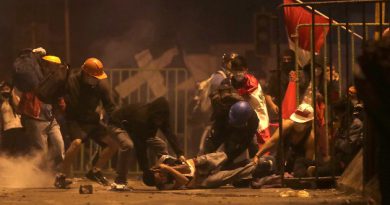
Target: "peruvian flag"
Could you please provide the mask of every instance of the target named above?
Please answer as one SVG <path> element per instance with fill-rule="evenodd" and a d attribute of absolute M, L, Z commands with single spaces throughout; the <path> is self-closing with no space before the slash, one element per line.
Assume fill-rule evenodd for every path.
<path fill-rule="evenodd" d="M 302 7 L 298 6 L 296 7 L 284 7 L 284 15 L 289 44 L 290 49 L 294 50 L 298 58 L 298 64 L 302 67 L 308 63 L 311 57 L 311 45 L 310 41 L 311 35 L 311 26 L 300 26 L 298 32 L 298 50 L 295 46 L 295 41 L 293 37 L 296 33 L 296 29 L 298 25 L 303 24 L 312 24 L 312 18 L 311 7 Z M 314 40 L 315 46 L 315 52 L 318 53 L 323 45 L 329 28 L 328 26 L 315 26 L 315 36 Z M 315 23 L 327 23 L 329 22 L 328 18 L 317 14 L 315 14 Z M 301 3 L 301 2 L 293 0 L 284 0 L 284 4 Z"/>

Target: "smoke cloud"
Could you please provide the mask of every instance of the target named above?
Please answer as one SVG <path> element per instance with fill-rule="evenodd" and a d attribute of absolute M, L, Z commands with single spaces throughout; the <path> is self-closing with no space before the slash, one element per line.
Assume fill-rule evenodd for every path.
<path fill-rule="evenodd" d="M 53 186 L 54 180 L 54 174 L 49 171 L 43 171 L 41 168 L 42 154 L 35 154 L 35 155 L 24 157 L 16 157 L 0 156 L 0 187 L 15 188 L 30 188 L 49 187 Z"/>
<path fill-rule="evenodd" d="M 153 42 L 155 37 L 155 25 L 151 21 L 143 20 L 139 20 L 134 23 L 131 28 L 121 35 L 116 37 L 112 37 L 97 41 L 92 45 L 90 49 L 99 51 L 101 53 L 102 59 L 106 67 L 119 67 L 132 65 L 133 66 L 137 66 L 133 59 L 135 54 L 146 48 L 149 48 Z"/>

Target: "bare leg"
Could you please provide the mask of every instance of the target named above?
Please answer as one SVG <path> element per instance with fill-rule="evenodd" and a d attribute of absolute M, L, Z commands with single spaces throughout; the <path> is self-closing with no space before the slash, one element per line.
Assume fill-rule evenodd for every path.
<path fill-rule="evenodd" d="M 82 142 L 82 140 L 80 139 L 74 139 L 71 144 L 67 150 L 65 154 L 65 156 L 62 165 L 61 169 L 63 173 L 68 174 L 70 173 L 70 168 L 71 164 L 74 160 L 76 156 L 76 155 L 80 149 Z"/>
<path fill-rule="evenodd" d="M 99 158 L 93 168 L 102 169 L 106 164 L 112 157 L 116 152 L 118 149 L 118 145 L 111 137 L 107 136 L 101 140 L 103 141 L 103 142 L 107 144 L 107 145 L 102 151 L 99 157 Z"/>

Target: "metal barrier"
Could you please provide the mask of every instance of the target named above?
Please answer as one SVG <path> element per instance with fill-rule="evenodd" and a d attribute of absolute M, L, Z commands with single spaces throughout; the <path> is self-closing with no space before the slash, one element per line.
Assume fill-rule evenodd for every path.
<path fill-rule="evenodd" d="M 283 4 L 278 7 L 279 11 L 276 20 L 278 26 L 280 21 L 280 15 L 282 8 L 289 7 L 298 7 L 311 6 L 312 23 L 298 25 L 294 36 L 296 48 L 298 48 L 299 30 L 304 27 L 310 27 L 311 41 L 310 40 L 311 50 L 311 59 L 310 64 L 312 84 L 312 105 L 316 105 L 316 79 L 314 75 L 315 55 L 315 39 L 315 27 L 320 27 L 329 28 L 328 38 L 324 39 L 324 46 L 321 52 L 323 54 L 324 62 L 323 70 L 324 76 L 324 82 L 327 82 L 326 75 L 326 68 L 329 64 L 330 72 L 330 82 L 333 82 L 332 76 L 333 68 L 333 44 L 335 41 L 337 45 L 337 69 L 341 75 L 338 89 L 340 97 L 348 88 L 353 82 L 353 74 L 355 67 L 355 59 L 359 53 L 360 49 L 358 50 L 355 48 L 361 48 L 374 31 L 382 33 L 384 25 L 390 25 L 390 23 L 385 23 L 382 15 L 382 11 L 389 11 L 389 1 L 330 1 Z M 329 134 L 333 127 L 331 108 L 328 97 L 328 92 L 333 91 L 327 89 L 327 86 L 324 86 L 325 103 L 326 107 L 325 122 L 325 135 L 328 139 Z M 379 3 L 380 15 L 380 19 L 379 23 L 367 23 L 366 8 L 368 4 L 374 4 Z M 362 22 L 356 23 L 351 23 L 349 17 L 349 10 L 351 5 L 357 5 L 361 7 L 362 11 Z M 322 8 L 326 7 L 329 15 L 329 23 L 315 23 L 315 9 L 320 7 Z M 344 9 L 347 21 L 343 23 L 333 22 L 332 9 Z M 280 56 L 280 30 L 277 25 L 277 58 L 278 72 L 279 78 L 281 73 Z M 315 134 L 315 162 L 317 168 L 319 164 L 318 136 Z M 367 156 L 372 156 L 374 147 L 369 150 L 363 142 L 364 160 L 366 166 Z M 363 182 L 365 183 L 371 177 L 369 169 L 373 169 L 373 167 L 364 166 Z M 279 102 L 279 123 L 281 128 L 283 123 L 281 114 L 282 112 L 281 99 Z M 319 178 L 317 170 L 314 178 L 305 178 L 300 180 L 305 180 L 318 182 Z M 279 150 L 284 150 L 284 142 L 280 139 L 278 147 Z M 334 144 L 331 142 L 331 157 L 334 158 Z M 331 177 L 335 181 L 335 164 L 332 163 L 333 173 Z M 363 30 L 361 35 L 355 34 L 356 28 Z M 282 151 L 280 163 L 285 162 L 285 157 Z M 284 164 L 280 164 L 281 169 L 281 173 L 284 173 Z M 283 136 L 283 130 L 279 128 L 279 135 Z M 284 175 L 282 174 L 282 184 L 285 185 Z M 318 133 L 317 132 L 315 124 L 313 124 L 314 133 Z M 345 30 L 345 35 L 342 36 L 341 28 Z M 334 39 L 334 29 L 336 29 L 336 41 Z M 297 62 L 296 64 L 296 71 L 300 70 Z M 346 109 L 351 110 L 349 102 Z M 297 92 L 297 99 L 300 100 L 299 92 Z M 317 116 L 316 109 L 314 109 L 314 116 Z M 368 140 L 364 135 L 364 143 Z M 349 128 L 347 128 L 347 135 L 349 135 Z M 279 93 L 282 93 L 280 84 Z M 346 100 L 350 100 L 348 94 Z M 344 50 L 341 48 L 344 43 Z M 341 56 L 344 52 L 344 58 Z M 376 37 L 381 38 L 378 34 Z M 296 63 L 298 58 L 296 55 Z M 314 119 L 313 123 L 317 123 Z"/>
<path fill-rule="evenodd" d="M 141 73 L 146 73 L 156 75 L 160 75 L 164 80 L 163 84 L 159 86 L 165 86 L 166 90 L 164 97 L 167 99 L 170 104 L 170 124 L 174 133 L 176 133 L 179 140 L 179 144 L 183 146 L 184 153 L 187 154 L 188 146 L 187 122 L 188 98 L 188 90 L 179 90 L 178 85 L 189 79 L 188 72 L 185 68 L 166 68 L 159 70 L 151 70 L 135 68 L 109 68 L 106 70 L 112 90 L 116 93 L 115 88 L 129 78 Z M 155 96 L 151 87 L 149 79 L 145 78 L 143 83 L 137 88 L 132 88 L 133 92 L 132 92 L 124 98 L 120 99 L 120 96 L 116 99 L 119 106 L 135 103 L 147 103 L 160 96 Z M 91 140 L 82 145 L 81 151 L 78 159 L 74 163 L 72 167 L 72 173 L 79 174 L 86 172 L 90 168 L 93 155 L 101 148 L 96 144 Z M 104 172 L 110 172 L 114 171 L 116 155 L 110 160 Z M 139 171 L 137 162 L 134 156 L 131 162 L 130 173 L 138 173 Z"/>

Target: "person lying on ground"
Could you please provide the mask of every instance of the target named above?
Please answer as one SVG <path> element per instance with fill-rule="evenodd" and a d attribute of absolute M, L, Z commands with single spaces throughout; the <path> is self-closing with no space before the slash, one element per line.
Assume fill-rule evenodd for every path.
<path fill-rule="evenodd" d="M 258 164 L 250 162 L 238 167 L 231 169 L 223 169 L 223 165 L 228 160 L 227 155 L 223 152 L 217 152 L 215 153 L 211 153 L 187 160 L 181 164 L 173 164 L 161 163 L 144 173 L 143 178 L 143 182 L 148 186 L 155 186 L 160 190 L 185 189 L 216 188 L 246 179 L 261 178 L 261 177 L 271 175 L 273 168 L 273 158 L 269 156 L 260 159 Z"/>

